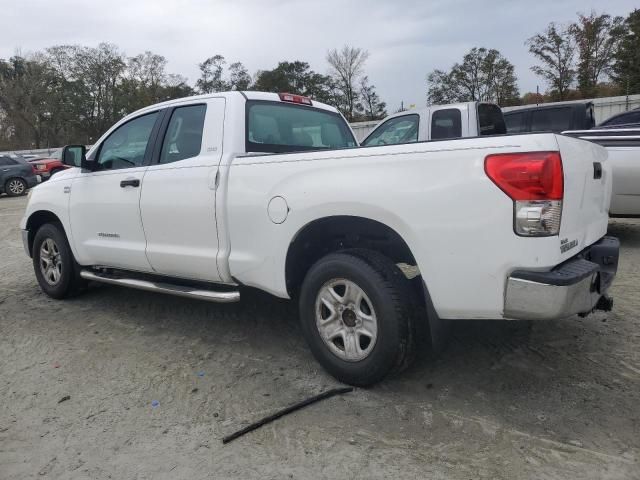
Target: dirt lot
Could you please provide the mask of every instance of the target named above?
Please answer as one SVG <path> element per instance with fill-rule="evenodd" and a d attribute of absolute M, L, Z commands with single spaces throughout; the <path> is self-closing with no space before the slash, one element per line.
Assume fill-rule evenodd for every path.
<path fill-rule="evenodd" d="M 401 376 L 368 390 L 360 390 L 316 404 L 223 446 L 220 438 L 247 423 L 338 383 L 320 370 L 303 343 L 293 305 L 256 292 L 245 292 L 242 303 L 222 306 L 100 285 L 76 300 L 54 301 L 41 294 L 22 248 L 18 226 L 27 198 L 0 199 L 0 479 L 49 478 L 177 479 L 226 478 L 252 479 L 309 478 L 506 478 L 640 478 L 640 220 L 611 221 L 610 231 L 623 241 L 620 271 L 612 292 L 616 302 L 613 312 L 558 322 L 456 322 L 450 347 L 437 361 L 424 359 Z"/>

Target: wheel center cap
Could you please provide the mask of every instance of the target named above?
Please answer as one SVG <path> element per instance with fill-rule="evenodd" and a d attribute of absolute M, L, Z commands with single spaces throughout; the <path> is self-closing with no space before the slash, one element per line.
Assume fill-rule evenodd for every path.
<path fill-rule="evenodd" d="M 342 312 L 342 319 L 345 325 L 349 327 L 354 327 L 356 323 L 356 316 L 354 311 L 348 308 Z"/>

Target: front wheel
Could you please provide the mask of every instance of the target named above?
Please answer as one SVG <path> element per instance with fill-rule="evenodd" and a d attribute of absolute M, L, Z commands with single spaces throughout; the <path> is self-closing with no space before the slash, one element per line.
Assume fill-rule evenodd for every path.
<path fill-rule="evenodd" d="M 79 267 L 74 258 L 64 232 L 59 224 L 50 223 L 44 225 L 39 228 L 34 238 L 32 255 L 35 274 L 40 287 L 48 296 L 58 299 L 64 298 L 78 293 L 85 288 L 86 283 L 79 275 Z"/>
<path fill-rule="evenodd" d="M 303 282 L 300 299 L 300 313 L 303 333 L 315 357 L 326 370 L 340 381 L 357 386 L 368 386 L 380 381 L 387 375 L 401 370 L 409 364 L 413 355 L 414 343 L 413 296 L 410 283 L 390 259 L 374 251 L 354 249 L 327 255 L 311 267 Z"/>

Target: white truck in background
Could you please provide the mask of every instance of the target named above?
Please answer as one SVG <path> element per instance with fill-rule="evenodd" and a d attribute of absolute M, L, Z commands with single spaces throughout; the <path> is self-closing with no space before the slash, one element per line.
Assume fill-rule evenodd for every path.
<path fill-rule="evenodd" d="M 495 103 L 475 102 L 470 102 L 442 105 L 435 105 L 421 109 L 404 111 L 388 116 L 379 123 L 359 145 L 363 146 L 374 146 L 389 145 L 422 141 L 450 139 L 502 134 L 506 133 L 506 127 L 501 109 Z"/>
<path fill-rule="evenodd" d="M 563 132 L 563 134 L 589 141 L 603 146 L 608 152 L 608 161 L 612 169 L 612 198 L 609 212 L 612 217 L 640 217 L 640 128 L 628 128 L 623 126 L 622 128 L 611 127 L 569 131 Z"/>
<path fill-rule="evenodd" d="M 619 244 L 615 238 L 606 237 L 612 172 L 603 147 L 557 134 L 490 136 L 359 149 L 347 122 L 334 108 L 296 95 L 238 91 L 185 98 L 146 107 L 124 118 L 105 133 L 86 154 L 84 146 L 65 146 L 62 159 L 71 167 L 32 190 L 21 225 L 25 252 L 32 257 L 36 279 L 46 295 L 61 299 L 80 292 L 93 281 L 218 302 L 239 301 L 242 287 L 252 287 L 299 302 L 302 332 L 314 356 L 337 379 L 353 385 L 369 385 L 408 365 L 416 346 L 417 332 L 423 324 L 436 345 L 448 319 L 556 319 L 612 307 L 606 292 L 616 274 Z"/>

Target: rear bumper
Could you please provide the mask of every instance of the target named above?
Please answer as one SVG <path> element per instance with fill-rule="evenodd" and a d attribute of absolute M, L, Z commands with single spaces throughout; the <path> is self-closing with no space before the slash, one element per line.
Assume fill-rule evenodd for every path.
<path fill-rule="evenodd" d="M 28 186 L 28 188 L 31 188 L 37 185 L 40 181 L 37 174 L 36 176 L 35 174 L 30 176 L 25 177 L 25 180 Z"/>
<path fill-rule="evenodd" d="M 603 238 L 567 261 L 546 272 L 519 270 L 514 271 L 507 280 L 505 295 L 504 317 L 512 319 L 535 320 L 543 320 L 564 318 L 577 314 L 587 314 L 598 308 L 610 309 L 611 304 L 606 293 L 616 274 L 619 254 L 619 241 L 614 237 L 603 237 Z"/>

